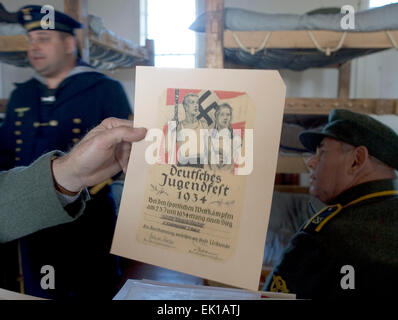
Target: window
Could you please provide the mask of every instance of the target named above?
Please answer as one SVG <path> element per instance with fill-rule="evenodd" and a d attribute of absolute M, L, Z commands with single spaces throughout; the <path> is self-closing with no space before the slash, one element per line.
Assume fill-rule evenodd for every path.
<path fill-rule="evenodd" d="M 146 0 L 146 26 L 147 38 L 154 40 L 155 46 L 155 66 L 160 67 L 187 67 L 191 68 L 195 67 L 195 60 L 196 42 L 195 33 L 188 28 L 195 21 L 195 0 Z"/>
<path fill-rule="evenodd" d="M 398 3 L 398 1 L 384 0 L 369 0 L 369 8 L 381 7 L 382 6 L 394 3 Z"/>

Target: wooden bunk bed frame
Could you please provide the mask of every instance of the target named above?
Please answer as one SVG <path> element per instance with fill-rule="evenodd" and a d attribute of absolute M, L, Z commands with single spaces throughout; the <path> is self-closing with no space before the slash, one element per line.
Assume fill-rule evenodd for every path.
<path fill-rule="evenodd" d="M 224 0 L 206 0 L 206 23 L 205 27 L 206 39 L 206 68 L 246 68 L 245 66 L 224 62 L 224 48 L 237 48 L 252 49 L 254 53 L 268 37 L 265 48 L 294 48 L 325 49 L 321 51 L 327 52 L 327 48 L 337 48 L 344 32 L 338 32 L 321 30 L 311 31 L 312 35 L 316 40 L 318 48 L 314 43 L 309 34 L 306 30 L 281 31 L 246 31 L 238 31 L 224 30 Z M 284 112 L 286 114 L 295 114 L 328 115 L 333 108 L 344 108 L 359 112 L 371 114 L 398 114 L 398 99 L 349 99 L 351 62 L 349 61 L 341 65 L 332 66 L 338 69 L 339 74 L 338 81 L 338 97 L 334 99 L 320 98 L 286 98 Z M 382 31 L 374 32 L 346 33 L 342 48 L 373 48 L 384 49 L 398 47 L 398 30 L 386 32 Z M 291 156 L 279 155 L 277 166 L 277 174 L 294 174 L 307 173 L 308 169 L 305 164 L 306 156 Z M 308 187 L 296 185 L 279 185 L 276 178 L 274 190 L 279 192 L 300 193 L 308 193 Z M 260 284 L 260 289 L 271 269 L 267 267 L 263 267 Z"/>
<path fill-rule="evenodd" d="M 90 61 L 89 42 L 91 41 L 100 45 L 122 53 L 128 56 L 137 57 L 137 61 L 146 61 L 145 65 L 154 65 L 154 41 L 147 39 L 146 42 L 145 47 L 135 48 L 128 48 L 120 46 L 118 40 L 110 37 L 100 40 L 90 36 L 88 28 L 88 0 L 64 0 L 64 12 L 70 16 L 84 24 L 85 27 L 76 31 L 76 35 L 78 44 L 78 48 L 82 59 L 86 62 Z M 15 35 L 13 36 L 0 36 L 0 52 L 27 52 L 28 44 L 26 35 Z"/>
<path fill-rule="evenodd" d="M 224 62 L 224 48 L 239 48 L 242 44 L 247 48 L 257 48 L 269 34 L 266 48 L 317 48 L 306 30 L 278 31 L 256 31 L 238 31 L 224 30 L 224 0 L 206 0 L 206 68 L 243 68 L 239 66 Z M 398 114 L 398 99 L 349 99 L 349 90 L 351 63 L 347 62 L 341 65 L 333 66 L 339 69 L 338 98 L 333 99 L 323 98 L 286 98 L 284 114 L 328 114 L 333 108 L 344 108 L 359 112 L 371 114 Z M 376 48 L 380 49 L 397 48 L 398 36 L 398 30 L 387 31 L 346 33 L 342 48 Z M 280 156 L 278 162 L 277 173 L 303 173 L 308 172 L 305 163 L 305 157 L 285 156 Z M 322 48 L 337 48 L 343 32 L 316 30 L 311 32 L 317 43 Z M 235 40 L 234 33 L 240 40 L 240 44 Z"/>

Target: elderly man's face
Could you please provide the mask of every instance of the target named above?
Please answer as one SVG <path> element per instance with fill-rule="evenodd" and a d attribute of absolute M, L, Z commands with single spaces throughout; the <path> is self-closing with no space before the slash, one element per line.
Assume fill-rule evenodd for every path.
<path fill-rule="evenodd" d="M 324 138 L 318 148 L 317 153 L 308 159 L 307 165 L 310 170 L 310 194 L 316 197 L 325 203 L 327 203 L 332 200 L 338 195 L 351 186 L 351 177 L 349 174 L 349 170 L 352 164 L 352 152 L 348 152 L 347 150 L 343 150 L 341 142 L 330 138 Z"/>

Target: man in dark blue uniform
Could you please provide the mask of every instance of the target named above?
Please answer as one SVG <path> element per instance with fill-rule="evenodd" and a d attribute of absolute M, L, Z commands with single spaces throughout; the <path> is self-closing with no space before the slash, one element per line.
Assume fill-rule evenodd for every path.
<path fill-rule="evenodd" d="M 310 172 L 310 193 L 328 205 L 305 223 L 291 240 L 281 259 L 267 279 L 263 290 L 295 293 L 298 298 L 323 299 L 350 298 L 390 298 L 394 296 L 398 286 L 398 182 L 395 171 L 398 167 L 398 135 L 390 128 L 369 116 L 345 110 L 333 110 L 329 116 L 329 122 L 321 132 L 306 131 L 301 134 L 300 139 L 305 147 L 316 154 L 307 161 Z"/>
<path fill-rule="evenodd" d="M 41 6 L 27 6 L 19 10 L 19 20 L 28 32 L 29 45 L 28 54 L 29 62 L 36 72 L 35 76 L 29 81 L 16 85 L 8 104 L 6 118 L 1 128 L 0 157 L 1 169 L 8 169 L 17 166 L 30 164 L 41 155 L 51 150 L 67 151 L 89 130 L 108 117 L 128 118 L 131 113 L 131 109 L 125 93 L 120 83 L 109 78 L 78 59 L 76 40 L 74 30 L 83 26 L 65 14 L 55 11 L 54 29 L 43 29 L 42 23 L 47 11 L 41 12 Z M 23 273 L 26 293 L 47 298 L 81 298 L 86 297 L 111 298 L 115 294 L 118 283 L 118 271 L 116 257 L 109 254 L 114 229 L 115 215 L 112 200 L 109 196 L 109 186 L 96 190 L 88 204 L 84 215 L 73 224 L 46 229 L 21 240 L 21 250 Z M 40 282 L 42 277 L 41 268 L 45 265 L 52 265 L 55 270 L 55 290 L 42 290 Z M 21 192 L 34 192 L 34 190 L 21 190 Z"/>

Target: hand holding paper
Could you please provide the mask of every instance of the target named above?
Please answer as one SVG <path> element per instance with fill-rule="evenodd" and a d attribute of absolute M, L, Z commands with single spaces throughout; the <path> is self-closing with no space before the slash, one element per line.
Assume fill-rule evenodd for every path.
<path fill-rule="evenodd" d="M 99 183 L 123 170 L 126 171 L 131 149 L 131 144 L 144 138 L 146 131 L 144 128 L 134 128 L 132 121 L 113 118 L 108 118 L 90 132 L 74 147 L 70 153 L 63 157 L 58 158 L 53 161 L 54 177 L 57 182 L 62 182 L 62 187 L 73 192 L 79 191 L 88 186 L 92 186 Z"/>

